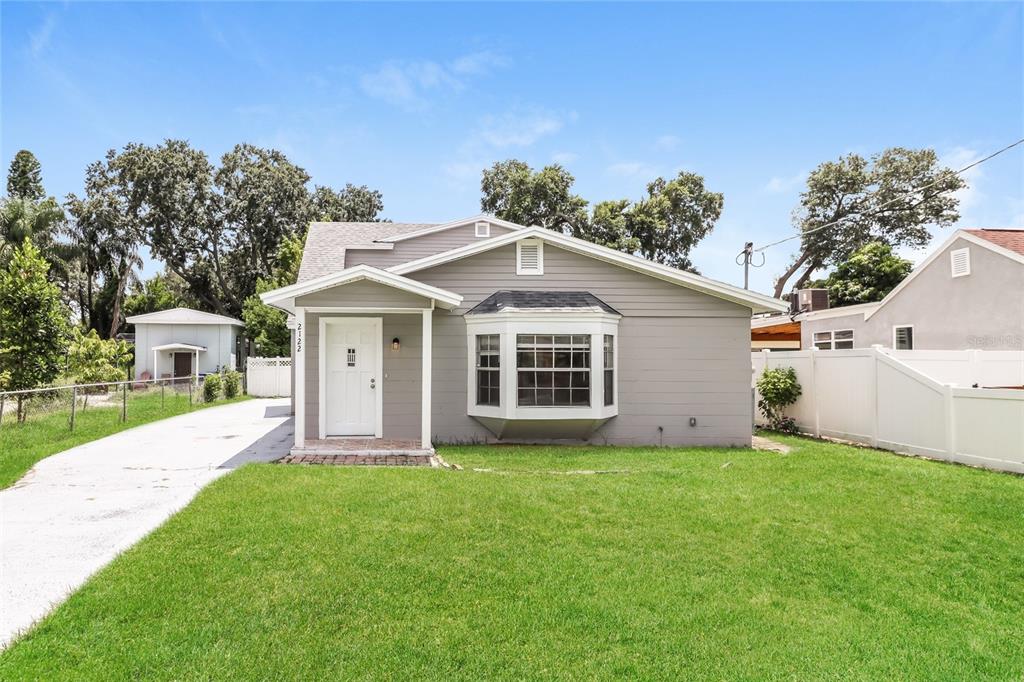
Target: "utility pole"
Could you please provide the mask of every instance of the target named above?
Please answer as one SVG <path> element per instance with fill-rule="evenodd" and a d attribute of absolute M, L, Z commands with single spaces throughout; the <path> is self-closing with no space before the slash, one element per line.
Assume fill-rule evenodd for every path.
<path fill-rule="evenodd" d="M 744 289 L 749 289 L 749 273 L 750 267 L 760 267 L 765 264 L 763 258 L 761 264 L 752 264 L 754 251 L 753 246 L 753 242 L 746 242 L 742 251 L 736 256 L 736 263 L 743 266 L 744 270 Z"/>

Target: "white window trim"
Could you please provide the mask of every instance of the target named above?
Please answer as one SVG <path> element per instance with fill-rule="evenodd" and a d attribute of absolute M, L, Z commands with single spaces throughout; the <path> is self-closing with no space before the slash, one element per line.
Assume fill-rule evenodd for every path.
<path fill-rule="evenodd" d="M 467 346 L 472 352 L 467 352 L 467 415 L 512 420 L 533 420 L 604 419 L 617 415 L 619 406 L 618 335 L 619 315 L 601 312 L 568 313 L 564 312 L 505 312 L 466 316 Z M 591 406 L 552 406 L 518 407 L 517 388 L 516 338 L 518 334 L 587 335 L 591 336 Z M 476 377 L 475 336 L 486 334 L 499 334 L 501 404 L 497 406 L 476 405 Z M 605 407 L 603 403 L 603 338 L 606 333 L 615 337 L 615 350 L 614 403 Z"/>
<path fill-rule="evenodd" d="M 811 339 L 811 343 L 812 347 L 818 350 L 848 350 L 855 349 L 855 345 L 856 339 L 855 330 L 851 328 L 844 328 L 842 329 L 818 330 L 812 332 Z M 851 342 L 851 349 L 839 349 L 835 348 L 836 339 L 835 334 L 849 331 L 852 337 L 848 340 Z M 829 338 L 827 342 L 830 346 L 826 349 L 819 349 L 817 343 L 825 343 L 825 341 L 816 341 L 815 336 L 819 334 L 829 334 Z M 846 342 L 846 339 L 842 339 L 841 342 Z"/>
<path fill-rule="evenodd" d="M 910 324 L 895 324 L 892 328 L 892 349 L 897 350 L 897 329 L 909 328 L 911 331 L 911 348 L 906 350 L 913 350 L 915 342 L 914 333 L 914 325 Z"/>
<path fill-rule="evenodd" d="M 538 276 L 544 274 L 544 241 L 540 239 L 523 239 L 517 241 L 516 274 L 523 276 Z M 522 248 L 524 244 L 529 245 L 536 245 L 538 253 L 538 268 L 535 270 L 524 270 L 522 266 Z"/>
<path fill-rule="evenodd" d="M 956 249 L 950 251 L 950 259 L 951 277 L 956 278 L 971 275 L 971 267 L 970 250 L 968 246 L 964 248 Z M 966 268 L 964 272 L 957 273 L 955 264 L 957 258 L 960 253 L 964 255 L 966 262 Z"/>
<path fill-rule="evenodd" d="M 485 221 L 475 222 L 475 237 L 480 238 L 490 238 L 490 223 Z"/>
<path fill-rule="evenodd" d="M 340 324 L 348 322 L 372 322 L 375 336 L 378 341 L 376 370 L 375 406 L 376 412 L 374 438 L 382 438 L 383 412 L 383 394 L 385 386 L 383 379 L 383 367 L 384 343 L 381 317 L 331 317 L 321 316 L 319 320 L 318 333 L 318 423 L 319 439 L 326 439 L 326 345 L 324 341 L 326 337 L 326 327 L 330 324 Z M 296 393 L 298 405 L 302 394 Z"/>

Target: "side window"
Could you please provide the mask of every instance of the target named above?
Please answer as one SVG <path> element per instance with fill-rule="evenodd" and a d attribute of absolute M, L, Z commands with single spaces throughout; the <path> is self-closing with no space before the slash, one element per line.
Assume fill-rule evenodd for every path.
<path fill-rule="evenodd" d="M 496 334 L 476 336 L 476 359 L 477 405 L 500 406 L 500 336 Z"/>
<path fill-rule="evenodd" d="M 914 346 L 913 329 L 913 325 L 894 326 L 894 333 L 893 348 L 897 350 L 912 350 Z"/>

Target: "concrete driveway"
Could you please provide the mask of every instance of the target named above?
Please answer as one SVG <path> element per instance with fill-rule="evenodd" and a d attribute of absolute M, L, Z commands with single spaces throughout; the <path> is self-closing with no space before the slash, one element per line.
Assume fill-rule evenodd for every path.
<path fill-rule="evenodd" d="M 259 399 L 207 409 L 145 425 L 71 449 L 42 460 L 13 487 L 0 491 L 0 648 L 48 612 L 99 569 L 187 504 L 202 487 L 247 461 L 271 461 L 286 455 L 293 439 L 287 399 Z"/>

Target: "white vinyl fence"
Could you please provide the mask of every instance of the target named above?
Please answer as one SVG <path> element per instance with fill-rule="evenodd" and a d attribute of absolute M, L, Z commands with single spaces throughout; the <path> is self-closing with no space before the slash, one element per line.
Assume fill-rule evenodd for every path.
<path fill-rule="evenodd" d="M 286 397 L 291 395 L 291 358 L 285 357 L 273 358 L 249 357 L 246 362 L 246 370 L 247 392 L 249 396 L 268 397 Z"/>
<path fill-rule="evenodd" d="M 1024 474 L 1024 390 L 960 387 L 938 381 L 894 357 L 894 352 L 872 349 L 825 351 L 813 350 L 752 353 L 754 382 L 766 368 L 794 367 L 803 395 L 787 411 L 802 432 L 852 441 L 885 449 Z M 993 385 L 1015 385 L 1011 379 L 993 381 Z"/>
<path fill-rule="evenodd" d="M 1003 351 L 969 350 L 956 351 L 942 350 L 892 350 L 883 348 L 881 351 L 937 381 L 965 388 L 975 386 L 985 388 L 1020 386 L 1024 385 L 1024 351 Z"/>

